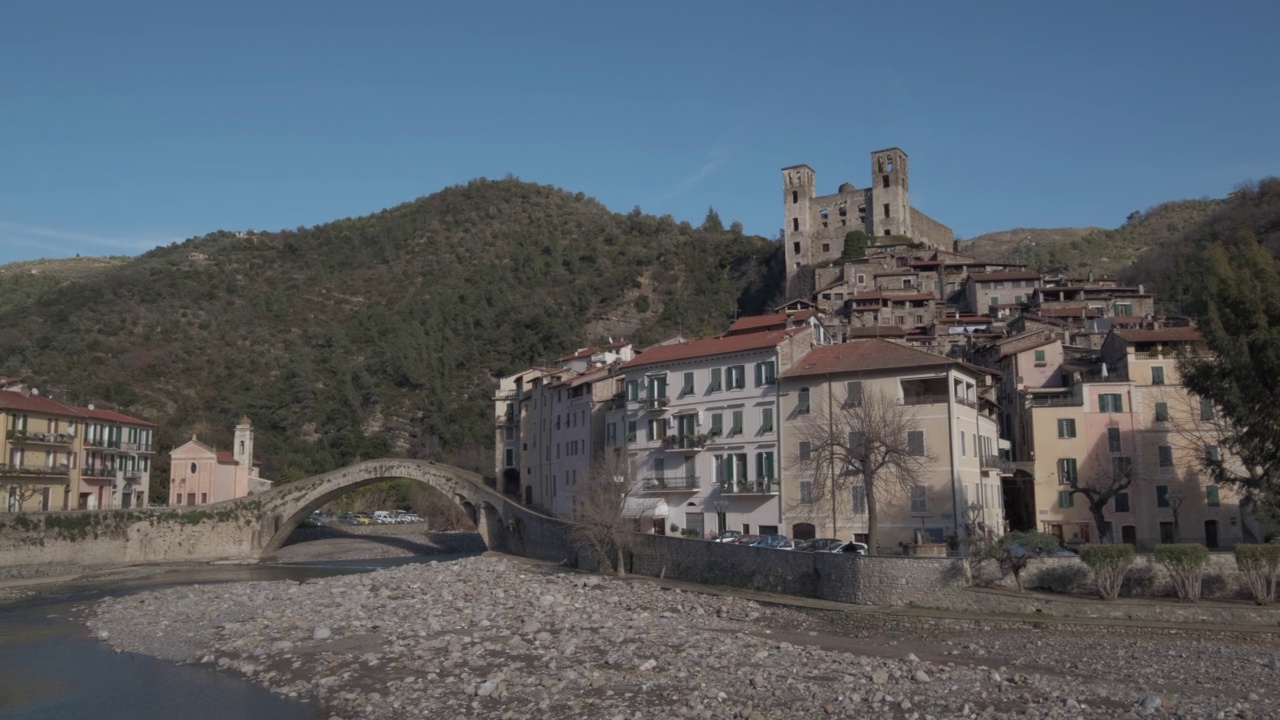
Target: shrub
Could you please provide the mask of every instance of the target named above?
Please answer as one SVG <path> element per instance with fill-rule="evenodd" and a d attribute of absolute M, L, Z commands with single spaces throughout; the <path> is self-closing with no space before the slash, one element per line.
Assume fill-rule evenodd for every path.
<path fill-rule="evenodd" d="M 1207 548 L 1199 544 L 1178 543 L 1157 545 L 1154 550 L 1154 559 L 1168 571 L 1179 599 L 1189 602 L 1197 602 L 1200 598 L 1204 569 L 1210 560 Z"/>
<path fill-rule="evenodd" d="M 1280 575 L 1280 544 L 1269 543 L 1265 544 L 1239 544 L 1235 546 L 1235 557 L 1238 568 L 1247 581 L 1257 604 L 1268 605 L 1275 601 L 1277 580 Z"/>
<path fill-rule="evenodd" d="M 1002 570 L 1012 574 L 1018 591 L 1023 591 L 1021 573 L 1033 559 L 1044 556 L 1052 556 L 1059 548 L 1059 540 L 1055 535 L 1034 531 L 1007 533 L 994 541 L 979 537 L 972 540 L 969 552 L 972 557 L 994 559 Z"/>
<path fill-rule="evenodd" d="M 1125 577 L 1135 558 L 1135 548 L 1128 544 L 1100 544 L 1098 545 L 1085 545 L 1080 548 L 1080 560 L 1093 571 L 1096 585 L 1100 598 L 1104 600 L 1114 600 L 1118 597 Z"/>

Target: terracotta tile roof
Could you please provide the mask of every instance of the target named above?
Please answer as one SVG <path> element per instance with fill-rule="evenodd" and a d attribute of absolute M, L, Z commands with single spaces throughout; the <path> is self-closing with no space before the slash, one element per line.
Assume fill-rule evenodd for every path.
<path fill-rule="evenodd" d="M 884 299 L 900 301 L 912 301 L 936 299 L 932 293 L 907 293 L 901 294 L 887 293 L 880 291 L 863 293 L 851 294 L 846 297 L 850 300 L 865 300 Z"/>
<path fill-rule="evenodd" d="M 1203 338 L 1198 329 L 1191 327 L 1171 327 L 1173 328 L 1150 329 L 1129 329 L 1115 328 L 1111 331 L 1127 343 L 1162 342 L 1200 342 Z"/>
<path fill-rule="evenodd" d="M 786 339 L 804 332 L 808 332 L 810 328 L 806 325 L 785 331 L 779 330 L 753 332 L 714 338 L 700 339 L 673 344 L 656 346 L 646 350 L 622 366 L 626 369 L 695 358 L 721 355 L 775 347 Z"/>
<path fill-rule="evenodd" d="M 217 462 L 221 464 L 238 465 L 238 461 L 235 460 L 232 451 L 217 451 Z M 253 459 L 253 466 L 261 466 L 261 461 L 257 459 Z"/>
<path fill-rule="evenodd" d="M 557 360 L 557 362 L 565 362 L 583 358 L 588 358 L 595 353 L 596 350 L 592 345 L 584 348 L 579 349 L 573 353 L 562 357 Z"/>
<path fill-rule="evenodd" d="M 797 326 L 815 315 L 813 310 L 802 310 L 794 313 L 776 313 L 764 315 L 749 316 L 738 318 L 724 334 L 728 336 L 776 328 L 782 330 L 785 326 L 789 317 L 792 321 Z"/>
<path fill-rule="evenodd" d="M 67 406 L 40 395 L 28 395 L 24 393 L 12 391 L 0 391 L 0 410 L 12 410 L 75 417 L 80 417 L 84 414 L 79 409 Z"/>
<path fill-rule="evenodd" d="M 1037 280 L 1041 279 L 1040 273 L 1033 271 L 994 271 L 982 273 L 971 273 L 969 277 L 971 280 L 979 282 L 990 281 L 1021 280 L 1030 279 Z"/>
<path fill-rule="evenodd" d="M 892 369 L 955 365 L 956 361 L 894 342 L 878 339 L 864 339 L 833 345 L 821 346 L 809 352 L 790 369 L 779 376 L 784 378 L 803 377 L 815 375 Z"/>
<path fill-rule="evenodd" d="M 84 416 L 96 419 L 125 424 L 155 427 L 153 423 L 132 417 L 110 410 L 99 408 L 76 408 Z"/>

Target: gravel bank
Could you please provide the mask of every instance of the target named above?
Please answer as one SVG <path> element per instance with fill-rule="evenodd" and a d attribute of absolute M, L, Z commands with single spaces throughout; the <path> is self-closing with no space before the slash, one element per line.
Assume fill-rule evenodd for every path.
<path fill-rule="evenodd" d="M 760 605 L 748 600 L 663 589 L 654 583 L 577 575 L 492 555 L 305 582 L 248 583 L 170 588 L 98 602 L 85 620 L 97 635 L 117 648 L 232 671 L 287 696 L 315 699 L 337 718 L 603 718 L 611 720 L 674 718 L 906 718 L 1280 718 L 1280 644 L 1274 636 L 1113 629 L 976 627 L 886 628 L 876 624 L 876 614 L 819 612 Z"/>

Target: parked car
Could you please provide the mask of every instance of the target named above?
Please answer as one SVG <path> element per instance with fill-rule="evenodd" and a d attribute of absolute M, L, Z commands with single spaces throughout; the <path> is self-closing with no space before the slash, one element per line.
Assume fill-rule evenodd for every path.
<path fill-rule="evenodd" d="M 838 552 L 846 554 L 861 555 L 868 555 L 868 545 L 864 543 L 854 541 L 843 544 L 836 549 L 829 552 Z"/>
<path fill-rule="evenodd" d="M 751 547 L 764 547 L 778 549 L 794 549 L 794 543 L 789 539 L 782 535 L 774 535 L 760 535 L 755 541 L 751 543 Z"/>
<path fill-rule="evenodd" d="M 714 541 L 721 543 L 731 543 L 735 542 L 742 537 L 742 533 L 740 531 L 726 530 L 717 535 Z"/>
<path fill-rule="evenodd" d="M 299 523 L 299 527 L 308 528 L 315 528 L 322 527 L 326 524 L 325 519 L 319 512 L 313 512 L 311 515 L 304 519 Z"/>
<path fill-rule="evenodd" d="M 394 524 L 396 521 L 394 516 L 388 511 L 376 511 L 372 514 L 371 518 L 375 524 Z"/>
<path fill-rule="evenodd" d="M 354 513 L 344 513 L 337 518 L 338 522 L 343 525 L 353 526 L 362 524 L 361 523 Z"/>
<path fill-rule="evenodd" d="M 750 545 L 760 538 L 759 536 L 750 534 L 743 534 L 737 538 L 728 542 L 733 544 Z"/>
<path fill-rule="evenodd" d="M 845 544 L 844 541 L 834 538 L 820 538 L 807 541 L 808 545 L 806 548 L 796 548 L 814 552 L 838 552 L 841 547 Z"/>
<path fill-rule="evenodd" d="M 413 523 L 422 522 L 422 518 L 416 513 L 405 511 L 400 511 L 395 515 L 396 522 L 403 523 Z"/>

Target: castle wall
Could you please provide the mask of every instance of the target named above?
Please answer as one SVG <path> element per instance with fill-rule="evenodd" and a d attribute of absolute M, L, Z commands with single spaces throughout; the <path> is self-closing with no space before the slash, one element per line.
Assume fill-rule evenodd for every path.
<path fill-rule="evenodd" d="M 912 236 L 914 240 L 925 242 L 939 248 L 951 248 L 955 237 L 952 229 L 934 220 L 912 206 L 911 210 Z"/>

